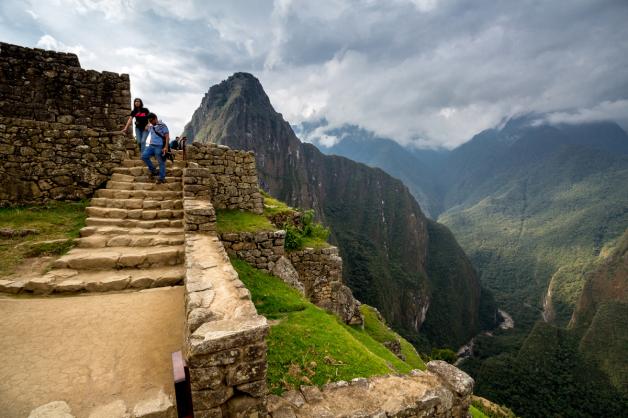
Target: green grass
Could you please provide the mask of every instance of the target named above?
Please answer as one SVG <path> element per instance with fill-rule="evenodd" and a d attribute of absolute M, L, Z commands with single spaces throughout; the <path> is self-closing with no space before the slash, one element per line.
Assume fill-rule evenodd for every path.
<path fill-rule="evenodd" d="M 258 312 L 275 321 L 272 325 L 267 341 L 268 345 L 268 382 L 271 392 L 278 394 L 303 384 L 321 385 L 334 381 L 392 373 L 406 373 L 422 364 L 415 366 L 402 361 L 371 336 L 367 330 L 356 327 L 351 327 L 341 323 L 335 315 L 328 313 L 307 301 L 297 292 L 279 279 L 255 269 L 240 259 L 233 259 L 232 262 L 242 280 L 250 291 Z"/>
<path fill-rule="evenodd" d="M 264 199 L 264 215 L 268 217 L 276 215 L 282 213 L 287 213 L 285 212 L 291 213 L 298 212 L 294 209 L 283 202 L 276 199 L 264 192 L 262 192 Z"/>
<path fill-rule="evenodd" d="M 474 406 L 470 406 L 469 409 L 469 413 L 471 414 L 472 418 L 489 418 L 489 416 L 488 416 Z"/>
<path fill-rule="evenodd" d="M 364 329 L 372 338 L 381 343 L 388 341 L 392 341 L 399 339 L 401 346 L 401 351 L 405 358 L 405 362 L 412 367 L 424 370 L 426 367 L 423 361 L 413 346 L 406 340 L 390 329 L 383 321 L 379 319 L 375 310 L 370 306 L 364 304 L 360 306 L 360 310 L 364 318 Z"/>
<path fill-rule="evenodd" d="M 217 229 L 219 233 L 238 232 L 247 232 L 268 231 L 277 230 L 268 219 L 267 217 L 249 212 L 236 210 L 218 210 L 216 215 L 217 219 Z"/>
<path fill-rule="evenodd" d="M 14 208 L 0 208 L 0 228 L 9 228 L 17 230 L 24 229 L 36 229 L 40 233 L 22 237 L 0 238 L 0 276 L 12 274 L 24 258 L 45 255 L 59 255 L 65 253 L 72 245 L 70 241 L 55 243 L 49 243 L 37 244 L 42 241 L 78 238 L 79 230 L 84 226 L 86 217 L 85 208 L 89 201 L 80 202 L 52 202 L 46 205 L 13 207 Z"/>

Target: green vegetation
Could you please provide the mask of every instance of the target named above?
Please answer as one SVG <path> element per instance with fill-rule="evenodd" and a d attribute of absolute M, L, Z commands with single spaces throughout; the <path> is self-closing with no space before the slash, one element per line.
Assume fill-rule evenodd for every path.
<path fill-rule="evenodd" d="M 469 408 L 469 413 L 471 414 L 472 418 L 491 418 L 491 417 L 485 414 L 479 409 L 473 405 L 472 404 Z"/>
<path fill-rule="evenodd" d="M 288 221 L 282 226 L 286 231 L 286 237 L 285 246 L 287 250 L 298 250 L 305 247 L 322 248 L 329 246 L 327 242 L 330 233 L 329 229 L 325 227 L 321 224 L 314 221 L 314 213 L 312 209 L 302 212 L 298 223 Z"/>
<path fill-rule="evenodd" d="M 564 330 L 539 322 L 526 339 L 521 349 L 515 354 L 500 354 L 484 361 L 477 375 L 476 393 L 499 403 L 506 403 L 518 415 L 528 417 L 587 417 L 598 416 L 619 418 L 624 414 L 628 405 L 628 398 L 622 395 L 609 384 L 608 378 L 589 362 L 578 350 L 577 336 L 573 332 Z"/>
<path fill-rule="evenodd" d="M 14 273 L 17 266 L 24 258 L 45 255 L 59 255 L 64 253 L 72 246 L 71 239 L 78 237 L 79 231 L 84 225 L 86 216 L 85 209 L 87 201 L 79 202 L 53 202 L 39 206 L 25 206 L 9 208 L 0 208 L 0 229 L 11 229 L 17 231 L 29 229 L 36 230 L 37 233 L 22 236 L 0 237 L 0 275 L 6 275 Z M 60 241 L 47 243 L 42 241 L 50 241 L 59 239 Z"/>
<path fill-rule="evenodd" d="M 384 320 L 373 307 L 365 304 L 360 306 L 360 311 L 364 318 L 364 329 L 372 338 L 381 343 L 389 341 L 399 341 L 401 346 L 401 353 L 405 358 L 405 362 L 413 368 L 421 369 L 425 369 L 425 364 L 413 346 L 405 339 L 397 334 L 386 325 Z"/>
<path fill-rule="evenodd" d="M 314 214 L 312 210 L 300 212 L 275 199 L 264 193 L 265 204 L 264 215 L 258 215 L 247 211 L 233 210 L 217 210 L 217 229 L 219 233 L 268 231 L 278 229 L 273 223 L 281 222 L 279 227 L 286 230 L 285 250 L 298 250 L 306 247 L 319 248 L 324 248 L 330 245 L 327 241 L 330 231 L 321 224 L 314 221 Z M 298 219 L 297 223 L 293 222 L 294 217 Z"/>
<path fill-rule="evenodd" d="M 278 393 L 306 384 L 320 385 L 333 381 L 392 373 L 405 373 L 414 368 L 425 368 L 419 358 L 413 357 L 408 363 L 400 360 L 372 336 L 367 329 L 377 330 L 376 334 L 381 338 L 383 334 L 381 330 L 385 325 L 376 326 L 370 316 L 368 329 L 347 326 L 339 321 L 335 315 L 328 313 L 305 300 L 299 293 L 277 278 L 261 272 L 238 258 L 231 261 L 251 294 L 259 313 L 272 320 L 270 333 L 268 339 L 268 382 L 271 392 Z"/>
<path fill-rule="evenodd" d="M 268 219 L 268 218 L 262 215 L 258 215 L 247 211 L 233 210 L 218 210 L 216 214 L 217 222 L 217 229 L 219 233 L 269 231 L 276 229 Z"/>

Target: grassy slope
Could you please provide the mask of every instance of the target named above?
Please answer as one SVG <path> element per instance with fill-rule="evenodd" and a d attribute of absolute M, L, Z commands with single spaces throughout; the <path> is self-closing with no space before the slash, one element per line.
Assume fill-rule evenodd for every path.
<path fill-rule="evenodd" d="M 34 235 L 28 235 L 24 237 L 0 238 L 0 276 L 13 273 L 16 267 L 24 258 L 32 256 L 62 254 L 70 248 L 71 243 L 37 245 L 36 243 L 41 241 L 74 238 L 78 236 L 78 232 L 84 225 L 86 216 L 85 209 L 87 201 L 73 203 L 59 202 L 52 202 L 43 206 L 27 206 L 11 208 L 0 208 L 0 228 L 23 229 L 36 229 L 40 232 Z"/>
<path fill-rule="evenodd" d="M 375 326 L 371 316 L 368 320 L 369 325 L 364 330 L 344 325 L 333 315 L 326 312 L 310 303 L 294 290 L 277 278 L 263 273 L 240 260 L 234 258 L 233 263 L 241 278 L 251 292 L 253 300 L 260 314 L 278 322 L 272 326 L 268 339 L 268 381 L 270 389 L 273 393 L 279 393 L 303 384 L 313 384 L 320 385 L 333 381 L 393 373 L 405 373 L 414 368 L 426 368 L 419 357 L 409 356 L 408 362 L 401 361 L 373 337 L 368 330 L 378 329 L 377 334 L 381 339 L 382 333 L 381 327 Z"/>

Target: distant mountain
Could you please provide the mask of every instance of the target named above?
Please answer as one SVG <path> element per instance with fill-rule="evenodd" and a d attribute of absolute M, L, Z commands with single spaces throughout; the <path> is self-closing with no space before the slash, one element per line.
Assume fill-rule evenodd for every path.
<path fill-rule="evenodd" d="M 379 167 L 394 177 L 401 180 L 420 204 L 421 208 L 426 215 L 433 218 L 443 211 L 440 196 L 444 194 L 444 185 L 441 180 L 443 176 L 439 171 L 444 160 L 448 154 L 448 150 L 425 150 L 404 148 L 396 142 L 390 139 L 377 137 L 373 133 L 352 125 L 345 125 L 341 127 L 323 131 L 325 135 L 340 139 L 333 144 L 327 144 L 314 134 L 326 126 L 326 121 L 317 124 L 305 123 L 299 126 L 300 132 L 304 135 L 325 154 L 343 156 L 356 161 L 361 162 L 373 167 Z"/>
<path fill-rule="evenodd" d="M 510 121 L 502 128 L 485 131 L 451 152 L 446 163 L 448 189 L 442 199 L 447 209 L 438 219 L 449 226 L 480 272 L 482 283 L 494 291 L 497 299 L 519 314 L 526 305 L 542 309 L 546 320 L 565 326 L 569 320 L 584 283 L 582 267 L 596 258 L 603 245 L 620 236 L 628 225 L 628 135 L 615 123 L 568 125 L 534 124 L 525 118 Z"/>
<path fill-rule="evenodd" d="M 443 250 L 452 246 L 453 235 L 431 227 L 415 200 L 404 185 L 381 170 L 340 157 L 323 155 L 314 145 L 300 142 L 289 125 L 273 108 L 259 81 L 250 74 L 237 73 L 225 81 L 211 88 L 185 128 L 185 134 L 196 141 L 221 143 L 234 148 L 256 151 L 259 177 L 264 187 L 273 195 L 295 207 L 313 208 L 320 219 L 331 227 L 334 241 L 338 244 L 343 258 L 345 279 L 358 299 L 376 307 L 393 326 L 415 340 L 419 330 L 437 330 L 432 322 L 452 329 L 450 333 L 424 331 L 423 335 L 436 345 L 458 346 L 480 330 L 480 299 L 481 289 L 475 272 L 459 246 L 451 257 L 453 265 L 447 269 L 442 264 Z M 448 289 L 446 294 L 437 294 L 437 289 Z"/>

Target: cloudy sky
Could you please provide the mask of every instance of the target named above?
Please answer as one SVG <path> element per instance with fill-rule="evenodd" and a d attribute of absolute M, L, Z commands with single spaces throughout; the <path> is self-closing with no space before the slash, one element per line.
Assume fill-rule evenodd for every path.
<path fill-rule="evenodd" d="M 133 96 L 139 96 L 168 123 L 173 131 L 179 133 L 209 87 L 237 71 L 249 71 L 259 78 L 277 110 L 292 124 L 326 118 L 332 127 L 351 123 L 406 144 L 452 147 L 469 139 L 473 134 L 498 124 L 503 118 L 530 111 L 548 113 L 552 121 L 615 120 L 628 129 L 628 0 L 399 0 L 377 1 L 304 0 L 146 1 L 124 0 L 1 0 L 0 5 L 0 41 L 77 53 L 84 68 L 130 73 Z"/>

